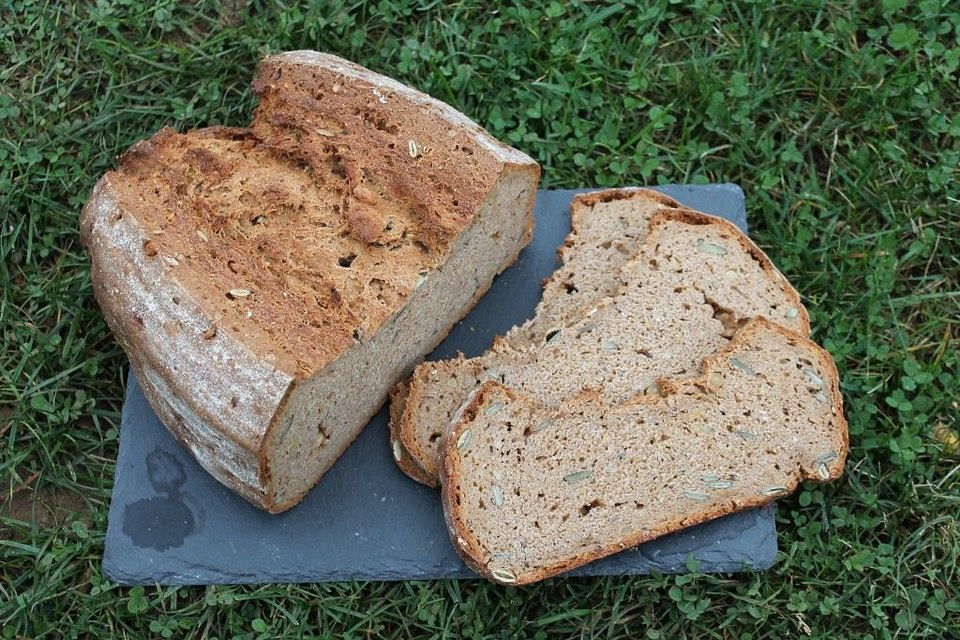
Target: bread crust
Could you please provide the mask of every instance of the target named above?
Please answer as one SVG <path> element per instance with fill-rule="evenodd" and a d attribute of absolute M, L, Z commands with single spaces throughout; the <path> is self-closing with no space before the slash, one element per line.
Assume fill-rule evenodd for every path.
<path fill-rule="evenodd" d="M 505 581 L 494 576 L 489 567 L 481 544 L 465 524 L 454 488 L 456 481 L 456 468 L 460 457 L 456 447 L 449 446 L 449 442 L 455 442 L 490 393 L 497 392 L 505 394 L 514 399 L 520 397 L 515 391 L 497 382 L 487 381 L 476 390 L 465 404 L 449 436 L 442 446 L 441 495 L 446 523 L 453 543 L 464 562 L 473 569 L 490 580 L 508 584 L 525 585 L 560 574 L 606 556 L 667 534 L 729 514 L 746 510 L 773 502 L 776 498 L 760 495 L 737 504 L 736 508 L 708 508 L 684 518 L 675 520 L 656 528 L 624 537 L 599 549 L 584 552 L 552 565 L 524 572 L 516 576 L 516 581 Z M 839 443 L 838 457 L 828 468 L 828 478 L 806 473 L 800 468 L 800 477 L 792 479 L 786 490 L 793 492 L 802 481 L 827 482 L 837 479 L 841 474 L 849 447 L 847 424 L 843 411 L 843 401 L 839 389 L 839 375 L 832 357 L 821 347 L 804 336 L 759 316 L 738 330 L 731 342 L 721 350 L 705 359 L 699 377 L 683 382 L 710 389 L 706 373 L 714 363 L 724 360 L 727 354 L 749 340 L 752 334 L 764 328 L 774 330 L 790 340 L 803 345 L 820 363 L 827 373 L 830 405 L 834 413 Z M 642 395 L 632 399 L 630 403 L 655 405 L 665 401 L 663 397 Z M 681 381 L 664 379 L 661 388 L 669 390 Z"/>
<path fill-rule="evenodd" d="M 137 191 L 137 180 L 165 162 L 164 153 L 182 142 L 191 161 L 214 183 L 230 169 L 202 146 L 208 140 L 227 140 L 236 145 L 261 144 L 254 129 L 211 128 L 180 135 L 168 129 L 132 146 L 121 158 L 121 168 L 100 178 L 80 217 L 81 240 L 90 257 L 94 293 L 108 323 L 129 358 L 135 375 L 163 423 L 212 475 L 257 506 L 276 513 L 295 505 L 308 490 L 286 500 L 277 499 L 266 451 L 279 429 L 278 420 L 298 383 L 335 361 L 350 348 L 349 328 L 336 326 L 336 336 L 318 321 L 315 342 L 327 349 L 320 358 L 308 363 L 287 356 L 263 328 L 271 323 L 236 317 L 243 331 L 229 330 L 220 323 L 220 313 L 198 290 L 215 275 L 190 272 L 193 258 L 168 248 L 198 241 L 178 228 L 163 235 L 162 220 Z M 482 169 L 475 183 L 461 185 L 465 193 L 463 211 L 451 216 L 442 212 L 434 195 L 444 190 L 426 181 L 413 193 L 401 183 L 396 187 L 414 203 L 425 234 L 433 232 L 426 268 L 444 264 L 456 239 L 471 227 L 478 211 L 500 181 L 511 175 L 533 186 L 539 180 L 539 166 L 524 153 L 504 145 L 452 107 L 390 79 L 331 55 L 300 51 L 270 56 L 263 61 L 255 83 L 261 95 L 273 91 L 265 73 L 308 66 L 375 90 L 368 100 L 388 100 L 398 114 L 434 120 L 437 133 L 433 147 L 451 154 L 454 144 L 475 144 Z M 485 292 L 490 283 L 482 283 L 469 302 L 450 316 L 432 341 L 433 348 Z M 525 226 L 520 240 L 497 270 L 507 267 L 532 236 L 532 192 L 526 206 Z M 368 219 L 346 219 L 346 228 L 363 242 L 373 240 Z M 372 330 L 407 307 L 408 290 Z M 335 460 L 359 433 L 359 428 L 333 451 Z M 408 164 L 430 151 L 411 146 Z M 409 289 L 424 265 L 411 265 Z M 280 114 L 259 108 L 257 119 Z M 331 308 L 339 304 L 340 293 L 333 289 Z M 371 197 L 358 190 L 356 183 L 354 200 Z M 380 409 L 371 404 L 368 419 Z M 348 166 L 347 180 L 354 179 Z"/>

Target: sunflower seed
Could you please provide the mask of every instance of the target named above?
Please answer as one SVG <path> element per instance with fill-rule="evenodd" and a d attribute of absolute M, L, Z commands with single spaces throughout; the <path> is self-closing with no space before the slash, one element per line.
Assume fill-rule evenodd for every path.
<path fill-rule="evenodd" d="M 657 382 L 654 382 L 649 385 L 643 390 L 643 394 L 647 396 L 661 396 L 660 388 Z"/>
<path fill-rule="evenodd" d="M 737 436 L 744 440 L 749 440 L 757 438 L 757 434 L 752 432 L 743 430 L 742 430 L 732 432 Z"/>
<path fill-rule="evenodd" d="M 245 298 L 251 295 L 251 291 L 247 289 L 237 288 L 228 291 L 228 296 L 234 299 L 241 298 Z"/>
<path fill-rule="evenodd" d="M 398 463 L 402 457 L 402 451 L 400 442 L 397 440 L 392 440 L 391 445 L 393 456 Z"/>
<path fill-rule="evenodd" d="M 484 410 L 484 414 L 488 416 L 494 415 L 504 408 L 504 404 L 501 402 L 495 402 L 489 406 Z"/>
<path fill-rule="evenodd" d="M 722 388 L 724 385 L 724 379 L 722 375 L 718 372 L 712 372 L 708 377 L 708 383 L 712 386 L 718 388 Z"/>
<path fill-rule="evenodd" d="M 411 158 L 417 158 L 420 154 L 418 147 L 415 141 L 411 139 L 408 142 L 408 151 Z"/>
<path fill-rule="evenodd" d="M 554 425 L 554 420 L 550 419 L 547 419 L 542 421 L 534 427 L 534 432 L 539 432 L 545 430 L 549 428 Z"/>
<path fill-rule="evenodd" d="M 196 234 L 203 242 L 208 242 L 208 238 L 206 234 L 202 231 L 197 229 Z"/>
<path fill-rule="evenodd" d="M 828 480 L 830 477 L 830 472 L 828 467 L 825 463 L 821 463 L 817 465 L 817 472 L 819 477 L 823 480 Z"/>
<path fill-rule="evenodd" d="M 762 495 L 772 496 L 784 494 L 788 492 L 787 487 L 778 485 L 772 485 L 765 488 L 761 490 Z"/>
<path fill-rule="evenodd" d="M 701 481 L 702 481 L 707 483 L 712 482 L 719 480 L 719 477 L 713 474 L 707 474 L 700 477 Z"/>
<path fill-rule="evenodd" d="M 573 484 L 584 480 L 589 478 L 592 474 L 592 470 L 583 470 L 575 472 L 566 475 L 562 478 L 568 483 Z"/>
<path fill-rule="evenodd" d="M 751 366 L 742 360 L 732 356 L 729 360 L 730 364 L 739 370 L 743 373 L 748 376 L 753 376 L 757 373 Z"/>
<path fill-rule="evenodd" d="M 702 252 L 714 255 L 724 255 L 728 252 L 723 246 L 700 239 L 697 243 L 697 249 Z"/>
<path fill-rule="evenodd" d="M 326 129 L 321 128 L 317 128 L 316 130 L 315 128 L 315 133 L 321 136 L 326 137 L 332 137 L 335 135 L 333 132 Z"/>
<path fill-rule="evenodd" d="M 457 440 L 456 447 L 461 450 L 465 449 L 469 445 L 472 438 L 472 434 L 471 430 L 467 429 L 460 434 Z"/>
<path fill-rule="evenodd" d="M 828 403 L 828 399 L 826 395 L 821 391 L 818 391 L 814 396 L 815 399 L 821 404 L 826 404 Z"/>
<path fill-rule="evenodd" d="M 496 370 L 492 369 L 484 372 L 480 379 L 487 380 L 496 380 L 501 379 L 501 373 Z"/>
<path fill-rule="evenodd" d="M 683 492 L 684 496 L 690 499 L 698 501 L 707 501 L 711 498 L 709 495 L 703 492 L 687 490 Z"/>
<path fill-rule="evenodd" d="M 791 307 L 791 308 L 787 310 L 785 315 L 789 319 L 793 319 L 797 318 L 799 314 L 799 310 L 795 307 Z"/>
<path fill-rule="evenodd" d="M 497 507 L 501 507 L 504 503 L 504 495 L 502 489 L 498 485 L 494 484 L 491 488 L 493 500 L 493 504 Z"/>
<path fill-rule="evenodd" d="M 491 576 L 498 581 L 505 584 L 511 584 L 517 581 L 517 576 L 513 571 L 506 569 L 493 569 L 491 572 Z"/>
<path fill-rule="evenodd" d="M 556 328 L 548 331 L 545 335 L 545 344 L 548 344 L 554 340 L 560 333 L 562 329 Z"/>
<path fill-rule="evenodd" d="M 418 275 L 417 280 L 416 280 L 414 285 L 414 289 L 416 289 L 423 285 L 427 280 L 427 279 L 426 275 Z"/>
<path fill-rule="evenodd" d="M 733 482 L 729 480 L 723 479 L 720 479 L 706 483 L 709 488 L 714 489 L 728 489 L 733 486 Z"/>
<path fill-rule="evenodd" d="M 602 345 L 603 349 L 607 351 L 616 351 L 620 349 L 620 345 L 616 342 L 612 340 L 607 339 L 602 341 Z"/>
<path fill-rule="evenodd" d="M 174 266 L 178 266 L 179 264 L 178 260 L 172 256 L 163 255 L 164 262 L 169 266 L 173 267 Z"/>

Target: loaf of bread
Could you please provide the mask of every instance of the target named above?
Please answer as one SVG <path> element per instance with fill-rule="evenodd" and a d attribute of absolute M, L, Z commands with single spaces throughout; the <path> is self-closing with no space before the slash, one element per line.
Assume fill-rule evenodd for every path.
<path fill-rule="evenodd" d="M 802 335 L 760 317 L 737 329 L 733 338 L 718 354 L 705 358 L 699 376 L 660 379 L 657 394 L 642 394 L 613 407 L 598 391 L 586 391 L 559 406 L 545 406 L 529 395 L 490 380 L 481 384 L 455 417 L 452 431 L 444 443 L 441 492 L 450 535 L 464 560 L 480 573 L 500 583 L 525 584 L 551 576 L 672 531 L 768 502 L 792 492 L 802 480 L 827 481 L 840 476 L 847 451 L 847 435 L 836 369 L 830 355 Z"/>
<path fill-rule="evenodd" d="M 530 157 L 499 142 L 453 108 L 392 80 L 333 56 L 301 50 L 265 58 L 253 85 L 260 102 L 249 128 L 216 127 L 179 133 L 166 129 L 124 153 L 117 169 L 101 178 L 82 214 L 80 235 L 91 259 L 94 292 L 145 393 L 162 421 L 212 475 L 261 508 L 278 513 L 297 503 L 347 447 L 382 404 L 390 387 L 443 338 L 528 242 L 539 167 Z"/>
<path fill-rule="evenodd" d="M 640 235 L 633 257 L 619 264 L 618 275 L 607 276 L 604 287 L 591 287 L 588 291 L 616 291 L 604 299 L 587 294 L 573 304 L 584 303 L 590 308 L 564 309 L 561 298 L 545 295 L 536 317 L 479 357 L 428 363 L 419 366 L 407 384 L 402 402 L 394 412 L 394 439 L 400 443 L 401 465 L 413 477 L 430 485 L 437 482 L 440 448 L 454 414 L 474 388 L 486 380 L 494 380 L 528 395 L 546 407 L 563 405 L 585 388 L 593 388 L 609 404 L 618 404 L 640 393 L 656 393 L 657 378 L 691 374 L 698 371 L 704 358 L 722 349 L 740 325 L 758 314 L 775 319 L 805 336 L 809 329 L 807 315 L 795 290 L 751 241 L 738 228 L 719 218 L 670 206 L 635 207 L 649 195 L 633 194 L 610 211 L 622 210 L 617 219 L 632 219 L 631 229 Z M 554 282 L 576 282 L 577 271 Z M 573 258 L 564 267 L 577 266 Z M 606 232 L 620 238 L 615 229 Z"/>

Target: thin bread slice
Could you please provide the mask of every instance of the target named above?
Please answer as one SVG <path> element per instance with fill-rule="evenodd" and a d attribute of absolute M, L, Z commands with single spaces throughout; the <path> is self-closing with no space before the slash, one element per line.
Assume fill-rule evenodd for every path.
<path fill-rule="evenodd" d="M 802 480 L 824 482 L 840 476 L 849 445 L 836 368 L 829 354 L 807 338 L 760 317 L 743 326 L 724 350 L 705 360 L 699 377 L 660 381 L 663 396 L 641 395 L 619 406 L 610 407 L 599 393 L 587 392 L 560 407 L 545 407 L 528 396 L 490 380 L 478 388 L 458 416 L 443 451 L 442 498 L 450 535 L 463 560 L 483 575 L 500 583 L 525 584 L 546 578 L 659 536 L 733 512 L 764 504 L 793 491 Z"/>
<path fill-rule="evenodd" d="M 608 403 L 616 404 L 642 391 L 654 392 L 656 378 L 692 374 L 699 369 L 702 359 L 722 348 L 740 324 L 757 315 L 774 318 L 789 328 L 805 335 L 809 330 L 808 318 L 796 292 L 763 254 L 740 230 L 722 219 L 683 209 L 658 212 L 649 223 L 648 236 L 636 256 L 621 267 L 619 292 L 586 312 L 582 321 L 569 327 L 559 324 L 545 333 L 542 342 L 519 350 L 503 340 L 480 358 L 447 360 L 415 371 L 396 430 L 409 459 L 402 463 L 417 470 L 409 475 L 434 481 L 438 474 L 440 444 L 453 416 L 471 390 L 490 378 L 531 395 L 549 407 L 564 402 L 587 386 L 597 389 Z"/>
<path fill-rule="evenodd" d="M 642 188 L 620 188 L 575 195 L 571 204 L 571 232 L 558 252 L 562 266 L 544 282 L 543 296 L 532 319 L 508 332 L 502 339 L 504 344 L 519 348 L 540 343 L 545 332 L 558 325 L 580 317 L 601 300 L 615 293 L 621 284 L 617 276 L 621 266 L 633 256 L 645 240 L 650 219 L 658 213 L 683 208 L 677 201 L 659 192 Z M 392 452 L 397 463 L 405 473 L 420 483 L 437 486 L 436 448 L 440 431 L 433 429 L 412 456 L 404 444 L 419 440 L 413 433 L 420 424 L 447 424 L 459 401 L 445 399 L 435 412 L 421 401 L 431 402 L 436 394 L 447 395 L 450 391 L 440 388 L 432 390 L 430 382 L 436 375 L 453 377 L 448 386 L 454 389 L 453 396 L 461 400 L 477 382 L 469 377 L 476 368 L 475 364 L 461 371 L 457 367 L 465 360 L 462 356 L 451 361 L 425 362 L 417 366 L 410 378 L 395 385 L 391 391 L 390 423 Z M 413 390 L 415 402 L 407 409 L 407 395 Z M 426 460 L 427 469 L 420 465 Z"/>

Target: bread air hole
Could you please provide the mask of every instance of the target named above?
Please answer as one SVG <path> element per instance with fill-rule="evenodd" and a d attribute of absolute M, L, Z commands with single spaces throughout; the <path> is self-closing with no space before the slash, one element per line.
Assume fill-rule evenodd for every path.
<path fill-rule="evenodd" d="M 357 255 L 353 253 L 351 253 L 345 256 L 341 256 L 338 260 L 339 267 L 350 268 Z"/>

